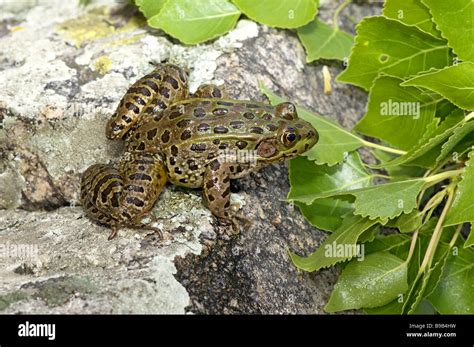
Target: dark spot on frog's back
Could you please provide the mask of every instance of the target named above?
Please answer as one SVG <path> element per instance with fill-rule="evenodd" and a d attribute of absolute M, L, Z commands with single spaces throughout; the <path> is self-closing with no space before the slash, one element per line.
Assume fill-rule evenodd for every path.
<path fill-rule="evenodd" d="M 147 138 L 150 142 L 151 141 L 156 137 L 157 132 L 157 128 L 155 128 L 147 132 Z"/>
<path fill-rule="evenodd" d="M 212 111 L 214 115 L 218 116 L 222 116 L 228 113 L 228 109 L 222 108 L 217 108 Z"/>
<path fill-rule="evenodd" d="M 215 88 L 212 92 L 212 96 L 216 98 L 221 98 L 222 96 L 222 95 L 221 91 L 217 88 Z"/>
<path fill-rule="evenodd" d="M 170 139 L 170 132 L 169 130 L 165 130 L 162 135 L 161 138 L 161 139 L 163 143 L 167 143 Z"/>
<path fill-rule="evenodd" d="M 197 130 L 201 132 L 204 132 L 209 130 L 210 129 L 210 125 L 206 123 L 202 123 L 198 125 Z"/>
<path fill-rule="evenodd" d="M 172 110 L 174 111 L 170 112 L 169 117 L 170 121 L 172 119 L 174 119 L 181 116 L 182 114 L 183 113 L 179 110 Z"/>
<path fill-rule="evenodd" d="M 145 144 L 146 143 L 142 142 L 135 148 L 140 151 L 146 150 L 145 149 Z"/>
<path fill-rule="evenodd" d="M 259 127 L 253 127 L 248 130 L 252 133 L 261 134 L 263 133 L 263 129 Z"/>
<path fill-rule="evenodd" d="M 266 113 L 261 117 L 265 120 L 267 120 L 267 121 L 272 119 L 273 118 L 272 114 L 268 113 Z"/>
<path fill-rule="evenodd" d="M 244 122 L 242 121 L 232 121 L 231 123 L 230 121 L 230 126 L 234 129 L 239 129 L 243 127 L 244 126 Z"/>
<path fill-rule="evenodd" d="M 196 144 L 192 144 L 190 149 L 193 151 L 198 152 L 204 152 L 206 149 L 206 144 L 204 143 L 198 143 Z"/>
<path fill-rule="evenodd" d="M 224 134 L 228 132 L 229 131 L 226 127 L 222 126 L 216 126 L 214 129 L 214 133 L 219 134 Z"/>
<path fill-rule="evenodd" d="M 249 112 L 245 112 L 243 115 L 243 117 L 250 120 L 254 118 L 256 116 L 253 113 Z"/>
<path fill-rule="evenodd" d="M 206 111 L 202 108 L 199 107 L 194 109 L 193 114 L 195 117 L 200 118 L 204 117 L 206 115 Z"/>
<path fill-rule="evenodd" d="M 190 130 L 184 130 L 181 135 L 181 140 L 187 140 L 187 139 L 191 138 L 192 135 Z"/>
<path fill-rule="evenodd" d="M 177 126 L 178 127 L 183 128 L 188 126 L 189 125 L 191 121 L 188 119 L 184 119 L 180 121 L 176 124 Z"/>
<path fill-rule="evenodd" d="M 171 154 L 176 157 L 178 154 L 178 150 L 177 146 L 173 145 L 171 148 Z"/>
<path fill-rule="evenodd" d="M 270 123 L 268 124 L 265 125 L 265 126 L 269 131 L 273 131 L 272 132 L 277 130 L 278 128 L 279 127 L 274 124 Z"/>
<path fill-rule="evenodd" d="M 235 104 L 232 102 L 221 100 L 220 100 L 216 102 L 217 105 L 228 106 L 232 106 Z"/>

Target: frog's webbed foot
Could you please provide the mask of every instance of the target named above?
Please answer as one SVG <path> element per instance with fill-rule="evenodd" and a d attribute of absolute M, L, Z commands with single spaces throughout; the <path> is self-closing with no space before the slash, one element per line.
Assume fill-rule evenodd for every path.
<path fill-rule="evenodd" d="M 218 98 L 227 99 L 228 95 L 224 87 L 219 87 L 213 84 L 204 84 L 199 86 L 195 93 L 192 94 L 191 97 L 196 98 Z"/>

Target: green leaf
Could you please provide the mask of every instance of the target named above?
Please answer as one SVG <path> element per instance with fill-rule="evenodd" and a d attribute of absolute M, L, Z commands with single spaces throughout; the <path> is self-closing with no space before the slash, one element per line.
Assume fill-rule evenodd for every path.
<path fill-rule="evenodd" d="M 369 94 L 368 109 L 366 114 L 355 127 L 355 130 L 369 136 L 375 137 L 396 147 L 404 150 L 408 150 L 415 146 L 420 141 L 428 125 L 432 123 L 435 115 L 436 105 L 432 97 L 421 93 L 416 87 L 401 87 L 400 83 L 404 81 L 399 78 L 390 76 L 381 76 L 376 78 L 370 90 Z"/>
<path fill-rule="evenodd" d="M 222 35 L 232 29 L 235 25 L 241 13 L 234 5 L 226 0 L 200 0 L 198 7 L 195 1 L 191 0 L 174 0 L 165 2 L 159 13 L 148 20 L 148 24 L 152 27 L 161 29 L 170 35 L 177 38 L 185 44 L 194 44 L 206 41 Z"/>
<path fill-rule="evenodd" d="M 297 28 L 310 22 L 316 15 L 319 1 L 311 0 L 278 1 L 270 0 L 261 0 L 257 1 L 251 0 L 233 0 L 236 6 L 248 17 L 255 21 L 272 27 L 287 28 Z"/>
<path fill-rule="evenodd" d="M 310 224 L 320 229 L 328 231 L 333 231 L 339 228 L 342 224 L 344 216 L 353 211 L 353 207 L 351 203 L 337 198 L 328 198 L 324 199 L 318 199 L 309 205 L 299 202 L 294 202 L 299 208 L 304 217 L 310 222 Z"/>
<path fill-rule="evenodd" d="M 419 29 L 434 36 L 434 37 L 441 38 L 441 34 L 436 28 L 435 24 L 432 19 L 428 9 L 425 5 L 421 3 L 421 0 L 386 0 L 384 6 L 383 15 L 389 18 L 398 20 L 409 26 L 415 26 Z"/>
<path fill-rule="evenodd" d="M 436 160 L 436 162 L 439 162 L 446 157 L 451 154 L 452 156 L 452 150 L 456 148 L 458 144 L 462 142 L 466 137 L 470 140 L 473 139 L 472 133 L 474 130 L 474 121 L 471 121 L 464 124 L 461 127 L 455 128 L 453 133 L 445 143 L 443 143 L 441 151 L 439 155 Z M 464 151 L 466 148 L 461 149 Z"/>
<path fill-rule="evenodd" d="M 349 56 L 354 40 L 353 36 L 336 28 L 334 28 L 316 19 L 316 20 L 298 29 L 297 33 L 302 43 L 306 50 L 306 60 L 308 63 L 322 58 L 325 59 L 334 59 L 343 60 Z"/>
<path fill-rule="evenodd" d="M 386 225 L 387 226 L 395 228 L 398 228 L 401 233 L 408 233 L 416 231 L 417 229 L 421 227 L 423 220 L 424 213 L 416 209 L 413 210 L 413 211 L 407 214 L 402 214 L 396 219 L 388 222 Z"/>
<path fill-rule="evenodd" d="M 459 248 L 455 247 L 449 254 L 441 277 L 435 289 L 428 299 L 440 314 L 474 314 L 474 251 L 469 248 Z"/>
<path fill-rule="evenodd" d="M 463 124 L 464 114 L 462 110 L 456 109 L 433 131 L 428 136 L 424 137 L 418 145 L 410 150 L 405 154 L 390 161 L 384 162 L 380 165 L 372 166 L 375 168 L 382 168 L 386 169 L 392 167 L 403 165 L 420 165 L 428 167 L 434 167 L 436 164 L 436 159 L 441 151 L 442 143 L 452 135 L 457 128 L 462 127 Z"/>
<path fill-rule="evenodd" d="M 425 88 L 435 92 L 441 95 L 453 103 L 461 108 L 469 110 L 474 110 L 474 63 L 459 63 L 459 64 L 447 67 L 440 70 L 431 71 L 427 73 L 417 76 L 402 83 L 402 86 L 416 86 Z"/>
<path fill-rule="evenodd" d="M 350 58 L 348 68 L 338 76 L 338 81 L 350 83 L 368 90 L 377 76 L 382 73 L 398 77 L 406 77 L 433 68 L 440 68 L 452 64 L 450 51 L 445 42 L 421 31 L 415 27 L 405 25 L 398 21 L 379 16 L 363 19 L 357 26 L 357 34 Z"/>
<path fill-rule="evenodd" d="M 150 18 L 158 14 L 163 6 L 167 0 L 135 0 L 135 4 L 139 7 L 139 10 L 143 13 L 146 18 Z"/>
<path fill-rule="evenodd" d="M 446 217 L 445 225 L 455 225 L 467 222 L 474 223 L 474 155 L 474 151 L 469 152 L 469 159 L 466 163 L 462 176 L 462 180 L 459 184 L 453 204 Z"/>
<path fill-rule="evenodd" d="M 472 29 L 474 25 L 474 2 L 471 0 L 452 0 L 448 1 L 432 0 L 421 0 L 429 9 L 434 21 L 437 25 L 438 30 L 442 31 L 442 36 L 447 39 L 450 46 L 461 60 L 467 61 L 469 60 L 474 61 L 474 32 Z"/>
<path fill-rule="evenodd" d="M 406 292 L 408 288 L 407 279 L 407 264 L 399 258 L 387 252 L 380 252 L 367 255 L 363 261 L 352 260 L 343 270 L 335 286 L 328 303 L 324 309 L 328 312 L 334 312 L 351 309 L 368 308 L 381 306 L 387 304 L 396 298 L 398 295 Z"/>
<path fill-rule="evenodd" d="M 403 303 L 398 301 L 400 299 L 396 299 L 385 305 L 379 307 L 369 308 L 364 308 L 364 312 L 368 314 L 385 315 L 397 315 L 401 314 L 403 305 Z"/>
<path fill-rule="evenodd" d="M 390 165 L 386 167 L 385 164 L 396 158 L 396 156 L 390 153 L 380 150 L 376 149 L 371 152 L 381 163 L 379 166 L 385 170 L 394 180 L 405 179 L 415 177 L 422 177 L 426 170 L 422 168 L 415 166 L 402 165 L 398 166 L 392 166 Z"/>
<path fill-rule="evenodd" d="M 470 229 L 469 234 L 465 242 L 463 247 L 466 248 L 472 246 L 474 246 L 474 233 L 473 228 L 471 223 L 470 225 Z"/>
<path fill-rule="evenodd" d="M 303 157 L 298 157 L 290 161 L 289 168 L 289 175 L 291 188 L 287 199 L 309 204 L 317 199 L 327 197 L 345 191 L 369 186 L 371 182 L 372 177 L 366 170 L 357 152 L 353 152 L 347 157 L 346 161 L 341 164 L 330 167 L 326 165 L 317 165 L 314 162 Z"/>
<path fill-rule="evenodd" d="M 355 135 L 346 130 L 329 118 L 320 116 L 310 112 L 303 108 L 297 107 L 299 117 L 309 122 L 313 125 L 320 135 L 318 143 L 305 153 L 309 160 L 313 160 L 320 164 L 326 164 L 332 166 L 343 161 L 346 155 L 350 152 L 363 146 L 363 140 Z M 262 84 L 260 84 L 260 89 L 268 98 L 272 105 L 287 101 L 275 94 Z"/>
<path fill-rule="evenodd" d="M 381 225 L 380 224 L 376 224 L 362 233 L 359 238 L 358 241 L 358 243 L 365 243 L 372 242 L 379 234 L 381 229 Z"/>
<path fill-rule="evenodd" d="M 373 253 L 382 252 L 389 252 L 395 255 L 400 254 L 400 249 L 408 249 L 411 241 L 411 237 L 401 234 L 395 233 L 397 234 L 393 234 L 376 237 L 374 241 L 373 241 L 364 245 L 365 254 L 368 255 Z"/>
<path fill-rule="evenodd" d="M 302 257 L 290 252 L 290 256 L 295 266 L 303 270 L 311 272 L 319 270 L 333 265 L 337 263 L 351 258 L 357 256 L 359 252 L 356 247 L 357 240 L 362 233 L 374 225 L 379 221 L 364 219 L 353 215 L 349 215 L 344 220 L 341 226 L 335 231 L 322 243 L 318 249 L 307 257 Z"/>
<path fill-rule="evenodd" d="M 410 179 L 408 180 L 400 181 L 377 185 L 359 189 L 339 193 L 338 195 L 349 194 L 355 196 L 354 209 L 354 214 L 364 217 L 375 218 L 379 218 L 383 220 L 393 219 L 402 213 L 410 213 L 417 205 L 416 199 L 424 184 L 424 179 Z"/>

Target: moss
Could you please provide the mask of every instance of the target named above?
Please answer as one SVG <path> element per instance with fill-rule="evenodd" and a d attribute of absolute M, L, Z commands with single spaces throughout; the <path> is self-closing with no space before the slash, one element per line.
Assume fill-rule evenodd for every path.
<path fill-rule="evenodd" d="M 69 277 L 59 277 L 35 284 L 37 291 L 33 296 L 36 298 L 40 298 L 44 300 L 48 306 L 57 306 L 63 304 L 67 301 L 76 293 L 91 293 L 95 291 L 95 287 L 87 278 Z"/>
<path fill-rule="evenodd" d="M 138 18 L 133 17 L 124 25 L 118 28 L 115 25 L 116 23 L 110 15 L 110 8 L 103 6 L 93 9 L 84 15 L 77 18 L 67 20 L 58 25 L 57 28 L 59 33 L 73 40 L 77 48 L 79 48 L 85 43 L 105 38 L 113 34 L 118 34 L 130 31 L 143 26 L 145 22 Z"/>
<path fill-rule="evenodd" d="M 17 292 L 13 292 L 5 294 L 0 296 L 0 311 L 2 311 L 9 307 L 9 305 L 15 302 L 23 300 L 27 298 L 28 297 L 26 293 L 19 291 Z"/>
<path fill-rule="evenodd" d="M 107 74 L 110 69 L 112 65 L 112 61 L 109 57 L 104 55 L 104 56 L 99 57 L 94 63 L 93 66 L 96 71 L 103 75 Z"/>

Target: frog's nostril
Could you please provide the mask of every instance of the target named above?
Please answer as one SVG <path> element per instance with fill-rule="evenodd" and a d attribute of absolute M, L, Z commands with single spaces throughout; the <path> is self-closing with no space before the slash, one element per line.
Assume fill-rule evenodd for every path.
<path fill-rule="evenodd" d="M 314 132 L 310 130 L 311 131 L 308 131 L 307 137 L 310 138 L 314 137 L 315 135 L 315 133 Z"/>

